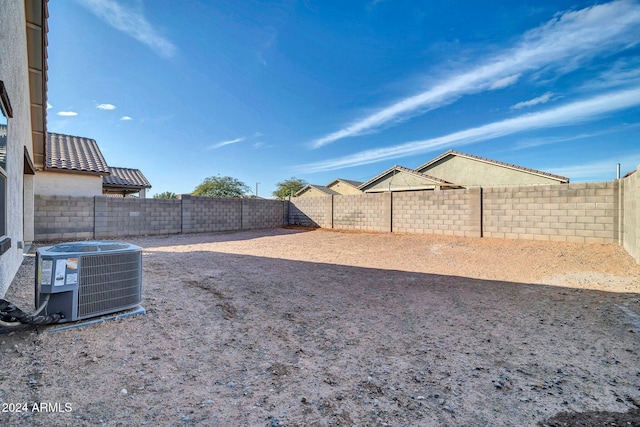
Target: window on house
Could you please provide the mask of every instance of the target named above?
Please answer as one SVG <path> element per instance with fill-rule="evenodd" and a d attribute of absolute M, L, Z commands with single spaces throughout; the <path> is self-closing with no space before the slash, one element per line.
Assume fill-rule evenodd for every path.
<path fill-rule="evenodd" d="M 0 114 L 0 238 L 6 235 L 6 196 L 7 174 L 6 170 L 7 166 L 6 164 L 7 144 L 7 129 L 8 129 L 6 116 L 4 114 Z"/>
<path fill-rule="evenodd" d="M 7 161 L 8 129 L 8 119 L 12 114 L 10 102 L 3 82 L 0 79 L 0 255 L 10 247 L 10 239 L 6 238 L 7 230 L 7 168 L 8 170 Z"/>

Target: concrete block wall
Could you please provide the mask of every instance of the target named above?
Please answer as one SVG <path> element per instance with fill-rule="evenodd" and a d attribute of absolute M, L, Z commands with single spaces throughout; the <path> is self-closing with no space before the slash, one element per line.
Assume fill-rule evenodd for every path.
<path fill-rule="evenodd" d="M 311 227 L 333 228 L 332 217 L 332 196 L 320 197 L 296 198 L 292 199 L 289 205 L 288 223 L 292 225 L 297 225 Z"/>
<path fill-rule="evenodd" d="M 94 197 L 48 196 L 35 196 L 34 205 L 35 214 L 34 235 L 35 240 L 43 241 L 52 240 L 61 240 L 90 239 L 94 237 L 94 224 L 95 220 L 94 213 Z"/>
<path fill-rule="evenodd" d="M 117 198 L 102 196 L 95 196 L 95 224 L 94 239 L 105 239 L 124 236 L 173 234 L 181 232 L 181 205 L 179 200 L 164 200 L 129 198 Z"/>
<path fill-rule="evenodd" d="M 620 183 L 620 200 L 622 224 L 623 224 L 621 236 L 621 244 L 640 264 L 640 166 L 635 173 L 619 181 Z"/>
<path fill-rule="evenodd" d="M 488 237 L 586 243 L 598 242 L 603 243 L 618 243 L 618 209 L 616 209 L 618 193 L 618 183 L 612 182 L 535 186 L 506 187 L 484 188 L 482 205 L 483 217 L 483 236 Z"/>
<path fill-rule="evenodd" d="M 339 195 L 333 196 L 333 228 L 345 230 L 358 230 L 380 232 L 392 232 L 391 202 L 393 193 L 366 193 L 358 195 Z"/>
<path fill-rule="evenodd" d="M 486 237 L 588 243 L 620 243 L 623 230 L 626 247 L 635 248 L 640 246 L 637 227 L 633 221 L 637 221 L 638 179 L 631 175 L 623 190 L 619 181 L 573 184 L 482 188 L 478 187 L 458 190 L 418 191 L 353 195 L 340 195 L 292 200 L 291 212 L 295 212 L 295 221 L 304 216 L 322 218 L 324 226 L 315 219 L 316 224 L 328 228 L 382 232 L 395 232 L 425 234 L 444 234 L 473 237 Z M 333 203 L 331 209 L 320 209 L 329 203 Z M 624 199 L 624 218 L 621 212 Z"/>
<path fill-rule="evenodd" d="M 287 202 L 276 200 L 254 199 L 242 199 L 242 229 L 273 228 L 287 225 Z"/>
<path fill-rule="evenodd" d="M 481 188 L 471 188 L 469 189 L 457 189 L 437 191 L 416 191 L 392 193 L 393 197 L 393 231 L 402 233 L 425 234 L 440 234 L 471 237 L 480 237 L 482 234 L 480 217 L 481 213 Z"/>
<path fill-rule="evenodd" d="M 35 241 L 103 239 L 118 238 L 126 236 L 228 231 L 256 228 L 280 227 L 287 224 L 288 211 L 287 202 L 261 199 L 224 199 L 184 196 L 180 199 L 167 200 L 161 199 L 118 198 L 102 196 L 89 197 L 51 196 L 35 195 Z"/>
<path fill-rule="evenodd" d="M 182 204 L 182 218 L 183 222 L 182 229 L 182 233 L 214 232 L 240 230 L 242 227 L 241 215 L 242 217 L 242 199 L 236 198 L 219 198 L 199 197 L 184 195 L 181 196 Z"/>

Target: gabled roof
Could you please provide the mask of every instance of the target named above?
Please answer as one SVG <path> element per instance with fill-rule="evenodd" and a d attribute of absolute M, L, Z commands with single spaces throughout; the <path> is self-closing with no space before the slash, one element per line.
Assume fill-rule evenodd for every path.
<path fill-rule="evenodd" d="M 327 187 L 331 187 L 339 182 L 342 182 L 347 184 L 357 189 L 359 186 L 363 184 L 361 181 L 348 180 L 339 178 L 337 178 L 331 182 L 327 185 Z"/>
<path fill-rule="evenodd" d="M 327 195 L 337 195 L 341 194 L 324 186 L 320 186 L 311 184 L 307 184 L 306 186 L 296 192 L 295 195 L 297 197 L 308 191 L 312 189 L 315 189 Z"/>
<path fill-rule="evenodd" d="M 151 185 L 141 171 L 137 169 L 114 167 L 109 167 L 110 175 L 102 177 L 103 187 L 134 189 L 139 190 L 145 188 L 151 188 Z"/>
<path fill-rule="evenodd" d="M 359 189 L 363 191 L 368 187 L 390 175 L 399 172 L 405 173 L 430 182 L 434 185 L 445 184 L 451 184 L 446 181 L 417 171 L 398 165 L 396 165 L 384 171 L 370 180 L 358 186 L 358 190 Z"/>
<path fill-rule="evenodd" d="M 453 150 L 450 150 L 433 159 L 416 168 L 415 171 L 421 171 L 449 156 L 457 156 L 475 160 L 520 171 L 542 176 L 557 180 L 563 183 L 569 183 L 569 178 L 533 169 L 523 167 L 482 157 L 464 153 Z"/>
<path fill-rule="evenodd" d="M 109 168 L 95 140 L 87 138 L 53 133 L 48 133 L 47 137 L 45 170 L 54 170 L 90 173 L 100 175 L 109 175 Z"/>

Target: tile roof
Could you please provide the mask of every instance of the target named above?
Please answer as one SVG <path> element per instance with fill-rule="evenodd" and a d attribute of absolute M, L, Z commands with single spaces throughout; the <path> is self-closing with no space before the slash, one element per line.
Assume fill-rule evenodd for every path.
<path fill-rule="evenodd" d="M 450 150 L 414 169 L 417 171 L 424 169 L 429 166 L 448 156 L 452 155 L 470 158 L 492 164 L 502 166 L 521 171 L 544 176 L 566 183 L 569 183 L 569 178 L 553 174 L 538 170 L 523 167 L 482 157 L 464 153 L 453 150 Z"/>
<path fill-rule="evenodd" d="M 47 138 L 45 168 L 46 170 L 57 169 L 67 171 L 72 171 L 94 173 L 100 175 L 109 175 L 109 168 L 95 140 L 87 138 L 53 133 L 48 133 Z"/>
<path fill-rule="evenodd" d="M 423 178 L 427 179 L 434 182 L 434 186 L 439 183 L 444 184 L 451 184 L 444 180 L 404 167 L 402 166 L 396 165 L 384 171 L 370 180 L 358 186 L 358 189 L 362 190 L 387 175 L 393 172 L 397 171 L 407 173 Z"/>
<path fill-rule="evenodd" d="M 104 188 L 105 187 L 132 188 L 140 189 L 145 188 L 151 188 L 151 184 L 149 182 L 140 170 L 136 169 L 116 167 L 109 167 L 110 175 L 102 178 Z"/>

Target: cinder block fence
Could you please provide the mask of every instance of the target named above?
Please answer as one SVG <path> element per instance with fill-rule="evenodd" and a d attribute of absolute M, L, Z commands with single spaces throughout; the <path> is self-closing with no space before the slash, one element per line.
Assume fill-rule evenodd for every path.
<path fill-rule="evenodd" d="M 612 243 L 621 245 L 640 263 L 640 171 L 623 179 L 607 182 L 532 186 L 456 189 L 435 191 L 413 191 L 301 198 L 294 198 L 290 202 L 260 199 L 225 199 L 185 196 L 176 200 L 93 197 L 35 196 L 35 241 L 116 238 L 122 236 L 231 231 L 297 225 L 347 230 L 484 237 L 586 243 Z"/>
<path fill-rule="evenodd" d="M 284 201 L 257 199 L 195 197 L 184 195 L 179 199 L 166 200 L 158 199 L 114 198 L 105 196 L 85 197 L 53 196 L 35 195 L 35 241 L 116 238 L 123 236 L 229 231 L 262 228 L 271 228 L 286 225 L 288 220 L 288 204 Z"/>
<path fill-rule="evenodd" d="M 622 179 L 609 182 L 531 186 L 456 189 L 435 191 L 414 191 L 357 195 L 339 195 L 293 199 L 289 208 L 289 223 L 335 229 L 424 234 L 442 234 L 460 236 L 539 240 L 585 243 L 613 243 L 622 245 L 640 263 L 640 171 Z"/>

